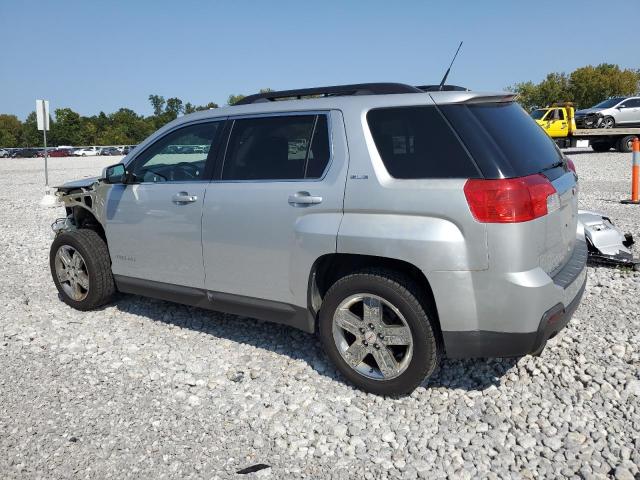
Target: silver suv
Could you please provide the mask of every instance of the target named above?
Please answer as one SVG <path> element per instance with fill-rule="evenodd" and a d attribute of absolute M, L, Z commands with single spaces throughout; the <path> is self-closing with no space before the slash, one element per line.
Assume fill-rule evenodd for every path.
<path fill-rule="evenodd" d="M 382 394 L 409 393 L 433 372 L 443 354 L 451 358 L 536 355 L 566 325 L 584 293 L 587 246 L 577 227 L 577 179 L 572 164 L 509 95 L 456 91 L 437 91 L 400 84 L 365 84 L 260 94 L 248 97 L 237 106 L 194 113 L 177 119 L 148 138 L 119 164 L 106 168 L 101 178 L 65 184 L 57 189 L 67 214 L 54 225 L 57 234 L 50 251 L 51 274 L 64 302 L 84 311 L 106 303 L 117 290 L 281 323 L 319 335 L 327 354 L 346 378 L 366 391 Z"/>
<path fill-rule="evenodd" d="M 576 126 L 579 128 L 592 127 L 607 128 L 613 128 L 617 126 L 631 126 L 640 125 L 640 97 L 615 97 L 605 100 L 590 108 L 576 111 L 575 116 Z M 590 119 L 595 119 L 595 124 L 589 125 Z"/>

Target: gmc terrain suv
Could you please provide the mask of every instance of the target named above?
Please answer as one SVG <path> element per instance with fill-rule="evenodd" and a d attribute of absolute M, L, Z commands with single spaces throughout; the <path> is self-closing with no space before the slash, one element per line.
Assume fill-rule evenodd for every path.
<path fill-rule="evenodd" d="M 443 354 L 451 358 L 536 355 L 554 335 L 566 325 L 579 302 L 585 286 L 586 243 L 577 228 L 577 178 L 573 165 L 509 94 L 491 94 L 466 91 L 439 91 L 400 84 L 362 84 L 256 94 L 229 108 L 202 111 L 179 118 L 153 134 L 118 164 L 105 169 L 101 178 L 65 184 L 57 189 L 68 215 L 54 224 L 57 234 L 50 251 L 51 273 L 64 302 L 83 311 L 105 304 L 116 290 L 282 323 L 319 335 L 327 354 L 346 378 L 362 389 L 379 394 L 409 393 L 433 372 Z"/>

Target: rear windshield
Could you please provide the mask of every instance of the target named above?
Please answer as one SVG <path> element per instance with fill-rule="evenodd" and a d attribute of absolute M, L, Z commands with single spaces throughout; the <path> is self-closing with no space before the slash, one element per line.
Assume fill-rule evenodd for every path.
<path fill-rule="evenodd" d="M 455 104 L 443 105 L 439 107 L 460 137 L 486 178 L 502 178 L 519 177 L 541 172 L 562 161 L 561 153 L 553 141 L 517 103 L 479 103 L 477 104 Z"/>

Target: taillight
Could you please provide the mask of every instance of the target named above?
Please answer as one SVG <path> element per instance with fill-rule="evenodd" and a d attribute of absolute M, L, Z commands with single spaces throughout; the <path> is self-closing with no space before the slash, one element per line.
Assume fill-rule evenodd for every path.
<path fill-rule="evenodd" d="M 485 223 L 513 223 L 529 221 L 545 215 L 559 206 L 559 200 L 554 187 L 547 178 L 539 174 L 516 178 L 491 180 L 479 179 L 470 179 L 465 183 L 464 192 L 471 211 L 476 220 Z"/>
<path fill-rule="evenodd" d="M 566 160 L 568 168 L 575 173 L 577 173 L 576 170 L 575 164 L 574 163 L 571 159 L 567 158 Z"/>

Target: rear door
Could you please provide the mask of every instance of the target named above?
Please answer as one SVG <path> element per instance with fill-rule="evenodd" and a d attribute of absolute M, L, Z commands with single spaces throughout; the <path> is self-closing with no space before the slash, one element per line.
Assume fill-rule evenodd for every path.
<path fill-rule="evenodd" d="M 108 195 L 106 209 L 106 231 L 112 262 L 113 273 L 117 275 L 177 285 L 202 288 L 204 284 L 204 270 L 202 257 L 201 230 L 202 209 L 206 190 L 211 174 L 223 121 L 209 121 L 192 124 L 172 131 L 152 144 L 139 154 L 127 165 L 127 169 L 135 178 L 135 184 L 113 185 Z"/>
<path fill-rule="evenodd" d="M 323 254 L 335 252 L 337 231 L 342 217 L 347 155 L 341 116 L 338 112 L 321 111 L 239 117 L 233 121 L 224 159 L 214 180 L 208 188 L 203 211 L 203 247 L 207 290 L 306 306 L 309 270 L 314 261 Z"/>

